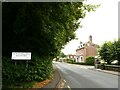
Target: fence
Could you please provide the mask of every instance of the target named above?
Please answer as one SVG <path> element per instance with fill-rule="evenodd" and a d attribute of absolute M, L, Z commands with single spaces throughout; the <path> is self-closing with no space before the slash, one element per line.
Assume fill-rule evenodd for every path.
<path fill-rule="evenodd" d="M 115 71 L 120 72 L 120 66 L 118 65 L 105 65 L 99 64 L 95 64 L 95 68 L 105 70 Z"/>

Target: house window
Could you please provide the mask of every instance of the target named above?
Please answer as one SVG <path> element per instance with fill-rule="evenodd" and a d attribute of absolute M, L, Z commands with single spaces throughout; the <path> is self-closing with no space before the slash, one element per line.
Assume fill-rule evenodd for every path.
<path fill-rule="evenodd" d="M 82 49 L 82 44 L 81 47 Z"/>
<path fill-rule="evenodd" d="M 82 45 L 85 46 L 85 44 Z"/>

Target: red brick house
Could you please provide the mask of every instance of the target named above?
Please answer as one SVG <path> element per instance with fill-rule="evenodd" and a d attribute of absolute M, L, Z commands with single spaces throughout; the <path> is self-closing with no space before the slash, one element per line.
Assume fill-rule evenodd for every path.
<path fill-rule="evenodd" d="M 78 49 L 76 49 L 76 62 L 85 62 L 86 58 L 91 56 L 95 57 L 93 56 L 97 56 L 98 52 L 98 49 L 99 45 L 92 43 L 92 37 L 90 34 L 89 39 L 89 41 L 85 43 L 80 42 L 80 45 Z"/>

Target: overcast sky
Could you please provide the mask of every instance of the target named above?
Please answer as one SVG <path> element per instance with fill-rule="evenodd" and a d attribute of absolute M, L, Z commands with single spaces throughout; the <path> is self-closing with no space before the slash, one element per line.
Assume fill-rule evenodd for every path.
<path fill-rule="evenodd" d="M 88 0 L 87 3 L 90 4 L 101 4 L 101 6 L 94 12 L 87 13 L 86 17 L 82 20 L 82 23 L 81 23 L 83 27 L 78 29 L 76 32 L 76 33 L 78 40 L 73 40 L 69 42 L 71 43 L 68 43 L 62 51 L 66 54 L 75 54 L 80 42 L 81 40 L 84 43 L 88 41 L 88 37 L 91 35 L 92 35 L 93 41 L 93 43 L 100 45 L 104 43 L 106 41 L 113 41 L 118 38 L 118 1 L 120 1 L 120 0 Z"/>

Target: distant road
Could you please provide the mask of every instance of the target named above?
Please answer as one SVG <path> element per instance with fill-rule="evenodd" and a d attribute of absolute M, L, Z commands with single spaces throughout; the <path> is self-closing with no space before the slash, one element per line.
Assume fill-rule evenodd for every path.
<path fill-rule="evenodd" d="M 118 88 L 118 76 L 116 75 L 114 75 L 102 72 L 90 70 L 85 67 L 86 66 L 82 67 L 81 65 L 81 67 L 77 65 L 70 64 L 58 62 L 54 62 L 54 63 L 58 69 L 58 70 L 66 83 L 69 88 Z"/>

